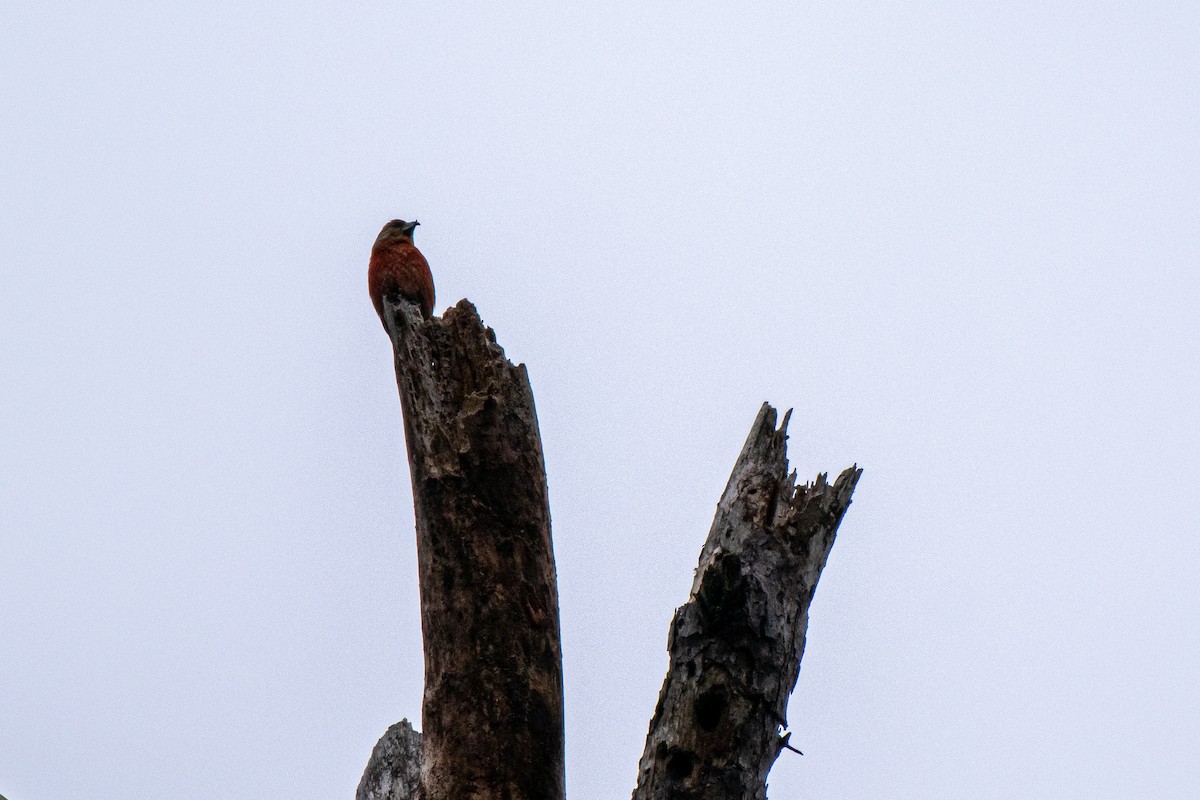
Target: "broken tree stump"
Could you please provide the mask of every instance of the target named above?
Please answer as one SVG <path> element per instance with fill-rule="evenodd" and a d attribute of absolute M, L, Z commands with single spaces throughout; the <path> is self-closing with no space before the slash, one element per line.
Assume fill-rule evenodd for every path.
<path fill-rule="evenodd" d="M 795 486 L 796 472 L 789 472 L 786 451 L 788 413 L 777 431 L 775 409 L 764 402 L 732 472 L 702 551 L 688 602 L 676 611 L 669 633 L 670 664 L 649 729 L 633 800 L 765 800 L 766 777 L 775 759 L 788 742 L 785 707 L 797 679 L 805 643 L 809 605 L 861 471 L 856 466 L 845 470 L 831 486 L 823 473 L 810 485 Z"/>
<path fill-rule="evenodd" d="M 562 800 L 565 794 L 562 679 L 558 604 L 545 470 L 533 396 L 524 365 L 513 365 L 466 299 L 440 317 L 424 320 L 413 302 L 384 300 L 384 320 L 393 344 L 414 498 L 425 666 L 422 729 L 409 753 L 420 752 L 420 800 Z M 398 788 L 409 771 L 399 758 L 387 785 Z M 403 798 L 397 789 L 389 800 Z"/>
<path fill-rule="evenodd" d="M 423 319 L 415 303 L 384 301 L 384 322 L 392 341 L 413 487 L 425 656 L 425 687 L 420 734 L 404 720 L 391 728 L 376 746 L 358 789 L 358 800 L 564 800 L 563 704 L 558 605 L 544 462 L 532 395 L 524 365 L 514 366 L 465 299 L 440 318 Z M 811 484 L 797 486 L 786 457 L 788 413 L 777 430 L 775 409 L 764 403 L 737 460 L 704 545 L 688 602 L 676 611 L 669 633 L 670 666 L 648 732 L 633 800 L 764 800 L 768 771 L 788 741 L 785 707 L 799 673 L 811 600 L 861 472 L 856 466 L 844 471 L 831 486 L 823 473 Z"/>

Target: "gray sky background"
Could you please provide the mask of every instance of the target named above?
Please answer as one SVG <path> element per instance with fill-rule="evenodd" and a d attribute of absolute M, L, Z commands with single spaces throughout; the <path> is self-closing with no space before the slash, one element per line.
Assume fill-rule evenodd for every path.
<path fill-rule="evenodd" d="M 0 792 L 12 800 L 171 798 L 350 798 L 376 738 L 399 717 L 419 718 L 422 673 L 411 500 L 389 346 L 365 294 L 367 250 L 390 217 L 420 218 L 417 240 L 435 270 L 439 309 L 469 296 L 514 360 L 528 363 L 545 441 L 562 600 L 570 795 L 627 798 L 664 670 L 667 623 L 685 595 L 718 496 L 760 402 L 796 408 L 790 454 L 802 477 L 859 463 L 866 470 L 815 599 L 803 669 L 789 712 L 795 741 L 807 755 L 784 754 L 771 776 L 772 798 L 1193 798 L 1198 782 L 1200 364 L 1200 5 L 1193 3 L 982 3 L 562 4 L 15 3 L 0 12 Z"/>

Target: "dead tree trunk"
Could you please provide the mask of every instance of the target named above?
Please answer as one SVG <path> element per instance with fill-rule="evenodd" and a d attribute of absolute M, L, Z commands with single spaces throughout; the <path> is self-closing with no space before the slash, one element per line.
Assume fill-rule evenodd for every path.
<path fill-rule="evenodd" d="M 385 302 L 385 320 L 392 339 L 414 495 L 425 664 L 419 799 L 424 800 L 563 800 L 565 790 L 561 656 L 557 594 L 544 463 L 533 398 L 525 367 L 509 362 L 491 330 L 483 326 L 473 305 L 464 300 L 441 317 L 424 321 L 414 304 Z"/>
<path fill-rule="evenodd" d="M 384 303 L 385 324 L 392 339 L 414 495 L 425 658 L 425 687 L 420 735 L 405 720 L 392 727 L 376 746 L 358 790 L 358 800 L 564 800 L 562 682 L 558 607 L 545 472 L 533 398 L 524 366 L 513 366 L 465 299 L 442 317 L 424 321 L 412 302 Z M 830 486 L 822 473 L 813 484 L 797 487 L 786 457 L 787 415 L 777 431 L 775 410 L 764 403 L 736 463 L 702 552 L 689 601 L 675 613 L 669 636 L 670 665 L 649 730 L 633 800 L 764 800 L 766 775 L 787 740 L 785 713 L 803 654 L 809 604 L 861 471 L 852 466 Z"/>
<path fill-rule="evenodd" d="M 764 403 L 734 468 L 700 557 L 689 601 L 676 612 L 669 634 L 670 665 L 649 730 L 633 800 L 765 800 L 766 775 L 791 734 L 783 734 L 787 701 L 797 679 L 805 642 L 809 605 L 861 470 L 855 467 L 845 470 L 831 487 L 822 473 L 813 484 L 797 487 L 786 458 L 787 415 L 777 431 L 775 410 Z"/>
<path fill-rule="evenodd" d="M 420 735 L 405 718 L 388 729 L 375 746 L 356 792 L 356 800 L 409 800 L 418 797 L 420 774 Z"/>

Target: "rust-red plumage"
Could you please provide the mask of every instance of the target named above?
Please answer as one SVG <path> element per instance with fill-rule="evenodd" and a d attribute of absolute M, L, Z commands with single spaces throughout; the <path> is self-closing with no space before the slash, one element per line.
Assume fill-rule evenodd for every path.
<path fill-rule="evenodd" d="M 373 305 L 383 321 L 383 297 L 403 297 L 419 303 L 423 316 L 428 319 L 432 316 L 435 299 L 435 291 L 431 272 L 428 263 L 413 242 L 413 231 L 419 223 L 393 219 L 383 227 L 372 249 L 368 272 L 368 286 Z"/>

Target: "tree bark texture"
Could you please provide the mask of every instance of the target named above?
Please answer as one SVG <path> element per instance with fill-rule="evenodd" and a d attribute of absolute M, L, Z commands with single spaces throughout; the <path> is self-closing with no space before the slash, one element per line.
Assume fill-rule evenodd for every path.
<path fill-rule="evenodd" d="M 786 456 L 788 413 L 777 431 L 775 409 L 764 403 L 744 445 L 718 506 L 710 533 L 702 549 L 689 600 L 674 615 L 668 641 L 670 665 L 649 730 L 633 800 L 765 800 L 767 774 L 791 734 L 785 734 L 787 699 L 795 685 L 804 649 L 809 605 L 861 470 L 849 467 L 830 485 L 823 473 L 811 484 L 797 487 Z"/>
<path fill-rule="evenodd" d="M 514 366 L 466 299 L 440 317 L 424 320 L 413 303 L 385 301 L 384 321 L 393 343 L 414 497 L 425 665 L 419 797 L 423 800 L 562 800 L 564 793 L 563 701 L 558 603 L 545 470 L 533 396 L 524 365 Z"/>
<path fill-rule="evenodd" d="M 356 792 L 356 800 L 416 800 L 419 783 L 421 745 L 420 734 L 414 730 L 407 719 L 403 719 L 398 723 L 392 725 L 375 746 Z"/>

